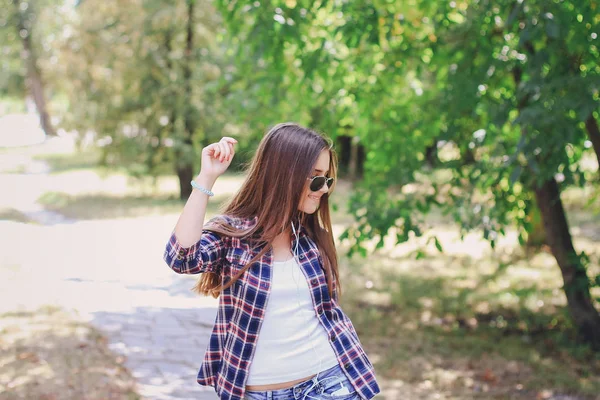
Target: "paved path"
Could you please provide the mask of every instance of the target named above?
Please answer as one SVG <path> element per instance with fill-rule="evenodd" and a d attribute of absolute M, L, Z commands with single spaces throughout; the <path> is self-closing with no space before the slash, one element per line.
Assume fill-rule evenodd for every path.
<path fill-rule="evenodd" d="M 190 292 L 196 277 L 177 275 L 162 262 L 162 250 L 174 222 L 173 216 L 130 220 L 104 220 L 40 226 L 0 222 L 0 236 L 9 238 L 8 248 L 13 249 L 2 262 L 8 265 L 19 265 L 0 284 L 3 300 L 0 305 L 0 312 L 28 309 L 50 304 L 73 310 L 107 334 L 111 349 L 128 357 L 125 364 L 139 381 L 139 393 L 148 399 L 218 399 L 213 388 L 198 385 L 195 379 L 205 351 L 216 313 L 217 300 L 198 296 Z"/>
<path fill-rule="evenodd" d="M 218 399 L 213 388 L 196 384 L 196 375 L 204 355 L 216 313 L 217 300 L 196 295 L 190 291 L 197 277 L 177 275 L 161 260 L 166 241 L 177 219 L 177 215 L 128 219 L 102 219 L 87 221 L 76 221 L 45 210 L 35 201 L 44 192 L 55 190 L 49 182 L 48 169 L 45 165 L 28 164 L 36 169 L 14 174 L 0 174 L 0 186 L 14 189 L 3 199 L 4 205 L 18 210 L 38 224 L 25 224 L 0 220 L 0 235 L 3 239 L 2 262 L 3 270 L 0 279 L 0 312 L 31 309 L 46 305 L 56 305 L 75 312 L 107 334 L 110 348 L 126 356 L 126 365 L 139 382 L 138 392 L 146 399 L 189 399 L 212 400 Z"/>

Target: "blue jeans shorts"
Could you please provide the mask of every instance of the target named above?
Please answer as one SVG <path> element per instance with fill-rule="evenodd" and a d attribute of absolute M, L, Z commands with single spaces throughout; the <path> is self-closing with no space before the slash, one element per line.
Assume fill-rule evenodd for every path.
<path fill-rule="evenodd" d="M 317 376 L 297 384 L 289 388 L 269 391 L 246 391 L 244 400 L 360 400 L 360 397 L 345 374 L 340 366 L 338 364 L 321 372 Z"/>

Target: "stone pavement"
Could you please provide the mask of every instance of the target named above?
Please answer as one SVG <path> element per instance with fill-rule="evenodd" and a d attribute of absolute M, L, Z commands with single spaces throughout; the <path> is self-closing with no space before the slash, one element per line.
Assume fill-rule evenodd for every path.
<path fill-rule="evenodd" d="M 206 347 L 212 325 L 202 321 L 214 313 L 209 308 L 196 310 L 190 309 L 167 309 L 138 307 L 130 316 L 118 313 L 96 313 L 91 322 L 105 331 L 111 339 L 110 347 L 115 351 L 127 356 L 127 367 L 131 370 L 139 385 L 138 392 L 145 397 L 155 399 L 218 399 L 212 387 L 202 387 L 196 383 L 195 378 Z"/>

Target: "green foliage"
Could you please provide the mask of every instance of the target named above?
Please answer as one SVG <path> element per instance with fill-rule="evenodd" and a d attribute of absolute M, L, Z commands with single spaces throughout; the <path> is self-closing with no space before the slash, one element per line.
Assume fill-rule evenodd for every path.
<path fill-rule="evenodd" d="M 479 1 L 435 2 L 420 0 L 405 2 L 319 2 L 270 0 L 259 2 L 217 2 L 229 22 L 230 33 L 252 50 L 240 56 L 249 69 L 261 64 L 261 75 L 273 77 L 265 86 L 268 90 L 254 92 L 275 104 L 285 103 L 265 117 L 285 112 L 290 101 L 300 109 L 322 108 L 320 114 L 332 116 L 324 120 L 300 115 L 302 120 L 335 135 L 341 132 L 356 135 L 367 148 L 366 177 L 349 204 L 358 222 L 343 235 L 357 251 L 362 242 L 386 235 L 393 230 L 399 243 L 406 240 L 418 215 L 435 205 L 454 217 L 464 231 L 479 228 L 492 247 L 508 225 L 517 224 L 523 235 L 533 229 L 529 217 L 534 201 L 530 188 L 557 174 L 562 186 L 585 185 L 588 177 L 579 164 L 587 150 L 585 129 L 582 122 L 599 109 L 599 54 L 594 40 L 600 20 L 595 1 L 579 6 L 567 1 Z M 447 179 L 431 183 L 431 193 L 424 194 L 406 192 L 398 197 L 389 196 L 386 189 L 410 185 L 419 171 L 427 168 L 425 154 L 428 147 L 437 145 L 441 161 L 435 168 L 451 173 Z M 284 100 L 276 89 L 285 90 Z"/>

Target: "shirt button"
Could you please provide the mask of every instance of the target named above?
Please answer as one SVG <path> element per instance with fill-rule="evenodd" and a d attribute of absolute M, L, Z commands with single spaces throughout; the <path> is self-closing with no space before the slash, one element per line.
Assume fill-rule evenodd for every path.
<path fill-rule="evenodd" d="M 351 368 L 351 364 L 350 363 L 346 363 L 344 366 L 344 368 L 348 370 L 349 369 Z"/>
<path fill-rule="evenodd" d="M 304 257 L 304 255 L 302 254 L 298 257 L 301 259 L 305 258 Z"/>
<path fill-rule="evenodd" d="M 180 255 L 184 255 L 185 254 L 185 250 L 181 249 L 180 249 L 178 254 Z"/>
<path fill-rule="evenodd" d="M 336 338 L 335 334 L 331 334 L 330 337 L 330 339 L 332 342 L 336 340 Z"/>
<path fill-rule="evenodd" d="M 323 314 L 323 309 L 320 307 L 318 307 L 317 311 L 319 315 Z"/>
<path fill-rule="evenodd" d="M 313 279 L 311 282 L 313 286 L 316 286 L 318 284 L 318 280 L 317 279 Z"/>

